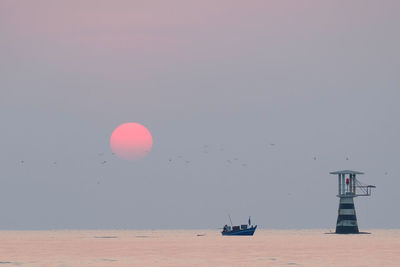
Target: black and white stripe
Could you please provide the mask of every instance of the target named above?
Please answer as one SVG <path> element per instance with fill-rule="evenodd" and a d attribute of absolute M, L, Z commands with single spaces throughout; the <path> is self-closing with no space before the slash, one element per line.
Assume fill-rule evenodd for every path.
<path fill-rule="evenodd" d="M 355 210 L 353 197 L 340 197 L 340 201 L 339 205 L 337 222 L 336 227 L 336 233 L 344 234 L 355 233 L 359 233 L 359 232 Z"/>

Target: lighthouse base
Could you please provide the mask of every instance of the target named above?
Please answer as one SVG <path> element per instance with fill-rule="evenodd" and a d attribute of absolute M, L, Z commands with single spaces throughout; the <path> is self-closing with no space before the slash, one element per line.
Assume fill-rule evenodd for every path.
<path fill-rule="evenodd" d="M 339 234 L 355 234 L 359 233 L 356 214 L 355 210 L 353 197 L 340 197 L 339 207 L 338 212 L 338 216 L 336 226 L 336 233 Z"/>

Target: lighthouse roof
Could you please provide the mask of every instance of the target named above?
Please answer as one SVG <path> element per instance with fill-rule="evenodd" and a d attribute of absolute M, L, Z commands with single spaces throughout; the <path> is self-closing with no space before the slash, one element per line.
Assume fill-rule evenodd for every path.
<path fill-rule="evenodd" d="M 348 170 L 341 170 L 343 171 L 338 171 L 330 172 L 330 174 L 364 174 L 363 172 Z"/>

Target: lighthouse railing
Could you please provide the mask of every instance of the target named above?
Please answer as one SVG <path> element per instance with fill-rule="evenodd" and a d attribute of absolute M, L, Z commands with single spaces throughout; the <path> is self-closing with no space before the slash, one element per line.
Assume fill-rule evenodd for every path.
<path fill-rule="evenodd" d="M 376 188 L 376 186 L 372 185 L 367 185 L 362 183 L 356 179 L 356 190 L 355 195 L 358 196 L 370 196 L 371 194 L 372 188 Z"/>

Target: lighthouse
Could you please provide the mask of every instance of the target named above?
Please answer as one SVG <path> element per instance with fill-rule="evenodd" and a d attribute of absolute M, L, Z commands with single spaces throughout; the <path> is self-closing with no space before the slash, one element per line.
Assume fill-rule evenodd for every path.
<path fill-rule="evenodd" d="M 340 198 L 339 204 L 337 221 L 336 226 L 336 233 L 341 234 L 352 234 L 359 233 L 359 231 L 356 214 L 354 203 L 354 197 L 361 196 L 371 196 L 371 189 L 376 187 L 373 185 L 366 185 L 357 180 L 356 175 L 360 175 L 365 174 L 357 171 L 345 170 L 342 171 L 338 171 L 332 172 L 329 174 L 338 175 L 338 195 L 336 196 Z"/>

